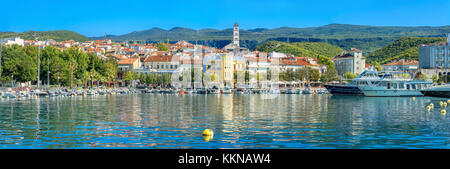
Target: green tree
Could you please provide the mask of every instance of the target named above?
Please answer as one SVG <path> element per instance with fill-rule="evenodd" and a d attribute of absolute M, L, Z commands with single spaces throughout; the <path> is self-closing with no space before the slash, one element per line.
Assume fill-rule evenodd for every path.
<path fill-rule="evenodd" d="M 169 51 L 169 49 L 166 44 L 162 43 L 158 43 L 157 46 L 158 51 Z"/>
<path fill-rule="evenodd" d="M 31 81 L 36 79 L 37 75 L 37 67 L 31 56 L 29 56 L 21 46 L 17 45 L 13 45 L 9 47 L 6 46 L 2 47 L 2 72 L 1 70 L 2 75 L 2 79 L 7 80 L 11 80 L 14 75 L 14 80 L 20 82 L 26 82 Z"/>
<path fill-rule="evenodd" d="M 325 56 L 321 55 L 318 57 L 319 63 L 320 64 L 322 64 L 327 66 L 327 68 L 334 68 L 334 63 L 335 62 L 331 61 L 331 59 Z"/>
<path fill-rule="evenodd" d="M 374 68 L 378 71 L 382 71 L 382 67 L 379 63 L 375 61 L 374 64 Z"/>
<path fill-rule="evenodd" d="M 437 83 L 439 80 L 439 76 L 435 74 L 434 75 L 433 73 L 432 78 L 433 83 Z"/>
<path fill-rule="evenodd" d="M 78 77 L 79 81 L 80 79 L 83 85 L 85 86 L 83 87 L 87 87 L 89 85 L 87 84 L 90 78 L 90 75 L 88 71 L 85 71 Z"/>
<path fill-rule="evenodd" d="M 71 47 L 67 49 L 63 52 L 63 59 L 67 61 L 67 68 L 69 69 L 68 74 L 69 72 L 70 85 L 71 89 L 73 86 L 74 72 L 78 65 L 77 58 L 81 57 L 82 53 L 78 48 Z"/>
<path fill-rule="evenodd" d="M 133 79 L 134 81 L 133 73 L 131 71 L 127 71 L 124 73 L 123 80 L 126 81 L 130 81 L 130 84 Z"/>
<path fill-rule="evenodd" d="M 344 78 L 350 80 L 350 79 L 354 79 L 356 76 L 356 75 L 350 72 L 346 72 L 344 75 Z"/>
<path fill-rule="evenodd" d="M 214 72 L 211 76 L 211 81 L 215 81 L 217 78 L 217 76 Z"/>
<path fill-rule="evenodd" d="M 248 83 L 250 79 L 250 75 L 248 71 L 245 71 L 245 78 L 244 76 L 245 83 Z"/>
<path fill-rule="evenodd" d="M 328 82 L 335 81 L 339 80 L 339 77 L 335 68 L 327 68 L 327 71 L 322 75 L 320 79 L 321 79 L 321 81 L 325 83 Z"/>

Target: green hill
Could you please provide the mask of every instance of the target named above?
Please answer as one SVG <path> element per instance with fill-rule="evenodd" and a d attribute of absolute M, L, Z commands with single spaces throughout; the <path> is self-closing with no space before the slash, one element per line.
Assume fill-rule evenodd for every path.
<path fill-rule="evenodd" d="M 389 62 L 394 61 L 401 59 L 412 59 L 417 60 L 418 58 L 418 46 L 421 44 L 426 44 L 433 43 L 441 41 L 445 41 L 445 38 L 439 38 L 417 37 L 405 37 L 399 39 L 388 45 L 371 53 L 371 54 L 367 56 L 367 61 L 368 63 L 379 62 L 380 64 L 384 64 Z"/>
<path fill-rule="evenodd" d="M 330 44 L 348 50 L 351 48 L 357 48 L 362 50 L 365 55 L 387 45 L 402 37 L 444 37 L 446 33 L 450 32 L 450 26 L 437 26 L 433 27 L 427 26 L 417 26 L 413 27 L 399 26 L 372 26 L 360 25 L 338 24 L 330 24 L 318 27 L 297 28 L 289 27 L 283 27 L 271 29 L 262 28 L 250 29 L 240 28 L 240 34 L 241 46 L 253 49 L 262 44 L 269 41 L 294 42 L 321 42 Z M 229 29 L 220 30 L 214 29 L 204 29 L 196 30 L 187 28 L 177 27 L 167 30 L 159 28 L 154 28 L 142 31 L 136 31 L 122 35 L 108 35 L 109 38 L 115 41 L 140 40 L 151 42 L 159 42 L 169 40 L 173 42 L 181 40 L 185 40 L 192 43 L 206 45 L 221 48 L 230 43 L 232 39 L 232 31 L 231 24 Z M 90 39 L 101 39 L 105 37 L 93 37 Z"/>
<path fill-rule="evenodd" d="M 68 31 L 60 30 L 58 31 L 29 31 L 21 33 L 9 32 L 0 32 L 0 39 L 5 38 L 17 37 L 17 36 L 22 38 L 26 40 L 33 40 L 36 39 L 32 36 L 35 36 L 39 37 L 40 40 L 53 39 L 56 41 L 60 41 L 73 40 L 81 42 L 87 41 L 91 40 L 85 36 L 84 36 L 72 31 Z"/>
<path fill-rule="evenodd" d="M 264 52 L 272 52 L 272 51 L 292 54 L 299 57 L 311 57 L 318 58 L 319 54 L 327 57 L 333 57 L 344 51 L 343 49 L 326 43 L 312 42 L 303 42 L 289 43 L 273 41 L 269 41 L 259 46 L 254 50 L 256 50 Z"/>

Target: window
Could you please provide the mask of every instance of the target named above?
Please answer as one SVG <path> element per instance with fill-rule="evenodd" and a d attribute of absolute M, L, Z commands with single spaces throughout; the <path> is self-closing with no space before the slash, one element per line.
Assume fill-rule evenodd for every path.
<path fill-rule="evenodd" d="M 399 83 L 399 89 L 404 89 L 405 87 L 404 88 L 404 83 Z"/>

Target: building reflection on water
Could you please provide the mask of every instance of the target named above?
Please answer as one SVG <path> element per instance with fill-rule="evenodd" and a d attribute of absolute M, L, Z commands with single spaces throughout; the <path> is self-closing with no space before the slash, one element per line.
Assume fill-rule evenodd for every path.
<path fill-rule="evenodd" d="M 439 113 L 439 99 L 426 97 L 413 99 L 409 98 L 384 98 L 322 95 L 280 95 L 272 99 L 265 99 L 259 95 L 181 95 L 143 94 L 135 95 L 103 96 L 6 100 L 0 100 L 0 148 L 26 148 L 41 147 L 45 148 L 100 147 L 182 148 L 308 148 L 321 147 L 344 148 L 375 148 L 380 147 L 391 148 L 418 147 L 423 146 L 438 147 L 447 146 L 443 143 L 450 135 L 449 118 Z M 201 131 L 209 127 L 215 131 L 214 138 L 206 141 L 201 137 Z M 429 113 L 423 108 L 432 101 L 436 108 Z"/>

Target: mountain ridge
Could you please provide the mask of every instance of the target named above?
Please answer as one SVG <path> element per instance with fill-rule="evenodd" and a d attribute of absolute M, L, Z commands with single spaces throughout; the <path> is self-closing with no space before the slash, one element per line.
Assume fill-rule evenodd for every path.
<path fill-rule="evenodd" d="M 446 26 L 381 26 L 359 25 L 333 23 L 317 27 L 307 27 L 299 28 L 286 26 L 277 28 L 264 28 L 240 29 L 240 38 L 242 46 L 254 50 L 257 46 L 269 41 L 294 42 L 322 42 L 337 46 L 347 50 L 351 48 L 358 48 L 367 54 L 383 47 L 402 37 L 443 37 L 446 33 L 450 32 L 450 25 Z M 127 41 L 132 40 L 136 41 L 159 42 L 165 42 L 168 40 L 172 43 L 181 40 L 185 40 L 192 43 L 206 45 L 221 48 L 230 43 L 232 39 L 232 27 L 220 30 L 212 28 L 197 29 L 199 30 L 178 26 L 167 30 L 155 27 L 150 29 L 119 35 L 112 35 L 106 36 L 114 41 Z M 89 37 L 92 39 L 102 39 L 105 37 Z"/>
<path fill-rule="evenodd" d="M 53 39 L 56 41 L 62 41 L 73 40 L 82 42 L 91 40 L 89 38 L 85 36 L 73 31 L 61 30 L 56 30 L 52 31 L 26 31 L 21 33 L 11 32 L 0 32 L 0 39 L 6 38 L 19 37 L 20 37 L 26 40 L 35 40 L 35 36 L 39 37 L 40 40 Z"/>

